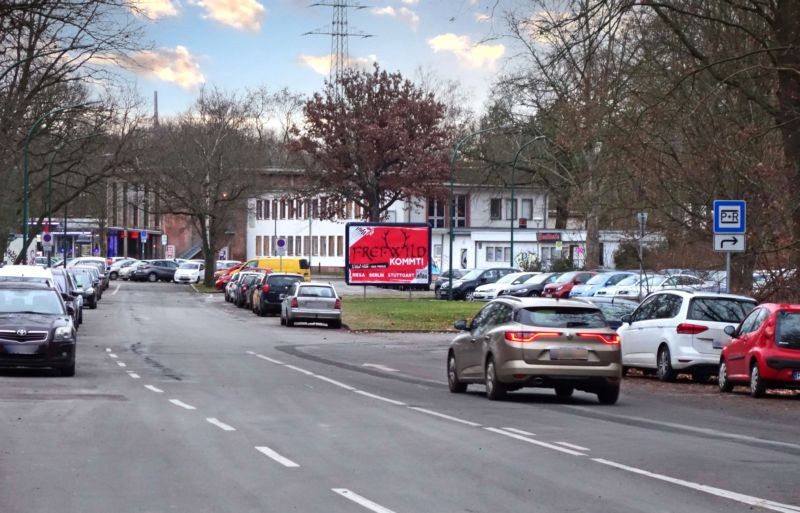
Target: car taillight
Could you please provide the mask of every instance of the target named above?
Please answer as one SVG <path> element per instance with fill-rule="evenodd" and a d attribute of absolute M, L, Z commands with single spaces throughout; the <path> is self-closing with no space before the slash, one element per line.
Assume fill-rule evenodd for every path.
<path fill-rule="evenodd" d="M 677 326 L 676 330 L 678 334 L 688 334 L 693 335 L 701 333 L 709 329 L 707 326 L 700 325 L 687 323 L 682 323 Z"/>
<path fill-rule="evenodd" d="M 612 345 L 616 345 L 620 344 L 620 337 L 617 333 L 612 334 L 592 333 L 578 333 L 577 335 L 582 338 L 587 338 L 599 340 L 606 344 Z"/>
<path fill-rule="evenodd" d="M 241 288 L 242 291 L 246 291 L 248 288 L 248 286 L 246 285 L 242 285 Z"/>
<path fill-rule="evenodd" d="M 299 304 L 297 298 L 293 297 L 290 303 L 290 306 L 293 308 L 298 308 L 299 306 Z"/>
<path fill-rule="evenodd" d="M 262 288 L 262 292 L 266 294 L 267 293 L 269 293 L 270 288 L 269 284 L 264 284 Z"/>
<path fill-rule="evenodd" d="M 334 308 L 337 309 L 341 309 L 341 299 L 337 298 L 335 302 L 335 304 Z"/>
<path fill-rule="evenodd" d="M 526 343 L 535 341 L 537 338 L 550 337 L 557 337 L 561 335 L 561 332 L 530 331 L 516 332 L 507 331 L 504 338 L 508 341 Z"/>

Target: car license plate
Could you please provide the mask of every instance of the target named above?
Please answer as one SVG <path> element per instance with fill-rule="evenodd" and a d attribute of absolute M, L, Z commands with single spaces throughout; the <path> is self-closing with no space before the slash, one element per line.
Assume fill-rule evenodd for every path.
<path fill-rule="evenodd" d="M 583 361 L 588 360 L 588 350 L 585 348 L 579 348 L 554 348 L 550 349 L 550 360 L 564 360 Z"/>
<path fill-rule="evenodd" d="M 793 371 L 793 379 L 796 381 L 800 381 L 800 370 L 797 370 Z"/>
<path fill-rule="evenodd" d="M 10 354 L 27 355 L 32 355 L 37 353 L 39 349 L 39 346 L 35 344 L 16 344 L 14 345 L 6 345 L 5 347 L 6 353 Z"/>

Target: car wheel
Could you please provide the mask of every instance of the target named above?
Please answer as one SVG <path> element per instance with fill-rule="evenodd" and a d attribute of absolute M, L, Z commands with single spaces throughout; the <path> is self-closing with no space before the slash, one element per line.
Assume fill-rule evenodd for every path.
<path fill-rule="evenodd" d="M 539 291 L 533 290 L 529 295 L 529 297 L 540 297 L 541 295 L 541 291 Z"/>
<path fill-rule="evenodd" d="M 59 374 L 63 377 L 73 377 L 75 374 L 76 364 L 74 358 L 70 365 L 64 366 L 59 369 Z"/>
<path fill-rule="evenodd" d="M 464 296 L 464 300 L 467 301 L 474 301 L 474 290 L 467 290 Z"/>
<path fill-rule="evenodd" d="M 659 350 L 657 357 L 657 369 L 656 373 L 659 380 L 663 382 L 670 382 L 674 381 L 676 377 L 676 373 L 671 364 L 671 359 L 670 352 L 667 346 L 662 346 Z"/>
<path fill-rule="evenodd" d="M 614 385 L 606 385 L 597 392 L 598 401 L 602 404 L 607 405 L 611 405 L 615 404 L 618 400 L 619 395 L 620 391 L 620 384 Z"/>
<path fill-rule="evenodd" d="M 295 323 L 293 319 L 290 318 L 288 314 L 287 315 L 285 323 L 287 327 L 293 327 Z"/>
<path fill-rule="evenodd" d="M 489 400 L 502 400 L 505 396 L 506 390 L 506 386 L 498 380 L 495 363 L 491 356 L 486 363 L 485 374 L 485 379 L 486 395 Z"/>
<path fill-rule="evenodd" d="M 766 392 L 766 385 L 760 376 L 760 372 L 759 370 L 758 363 L 754 361 L 751 366 L 750 377 L 750 395 L 755 398 L 760 398 L 764 396 Z"/>
<path fill-rule="evenodd" d="M 574 388 L 570 386 L 559 385 L 555 387 L 555 392 L 558 399 L 563 401 L 571 398 L 574 392 Z"/>
<path fill-rule="evenodd" d="M 327 326 L 333 329 L 340 329 L 342 325 L 341 320 L 337 320 L 335 321 L 330 321 Z"/>
<path fill-rule="evenodd" d="M 722 359 L 719 366 L 718 377 L 718 384 L 720 392 L 727 393 L 731 392 L 733 389 L 733 385 L 728 378 L 726 362 Z"/>
<path fill-rule="evenodd" d="M 155 282 L 158 280 L 157 275 L 154 273 L 149 273 L 147 277 L 148 282 L 154 283 Z"/>
<path fill-rule="evenodd" d="M 98 306 L 97 300 L 98 299 L 94 298 L 90 305 L 90 309 L 96 309 Z"/>
<path fill-rule="evenodd" d="M 447 368 L 449 389 L 451 393 L 464 393 L 467 389 L 467 384 L 460 381 L 457 375 L 457 368 L 455 355 L 451 352 L 448 357 Z"/>
<path fill-rule="evenodd" d="M 111 272 L 109 275 L 110 280 L 117 280 L 118 278 L 118 273 L 116 272 Z"/>

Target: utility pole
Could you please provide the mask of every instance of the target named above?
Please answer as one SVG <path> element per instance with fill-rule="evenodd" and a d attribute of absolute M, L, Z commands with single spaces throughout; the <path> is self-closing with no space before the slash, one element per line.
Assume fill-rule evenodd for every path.
<path fill-rule="evenodd" d="M 643 240 L 645 236 L 646 224 L 648 217 L 648 212 L 637 212 L 637 218 L 639 226 L 639 238 L 638 248 L 640 268 L 639 291 L 639 300 L 642 300 L 642 290 L 644 278 L 643 259 Z"/>

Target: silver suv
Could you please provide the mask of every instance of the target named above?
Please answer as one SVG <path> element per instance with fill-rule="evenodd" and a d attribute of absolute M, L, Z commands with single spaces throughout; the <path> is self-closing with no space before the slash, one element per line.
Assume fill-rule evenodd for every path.
<path fill-rule="evenodd" d="M 487 398 L 494 400 L 502 399 L 506 392 L 527 387 L 554 388 L 557 396 L 563 400 L 570 397 L 575 389 L 597 394 L 600 404 L 614 404 L 618 399 L 622 374 L 620 339 L 616 332 L 611 329 L 599 308 L 582 300 L 568 300 L 502 297 L 484 306 L 470 323 L 463 320 L 455 322 L 456 329 L 462 332 L 450 343 L 447 360 L 448 383 L 451 393 L 463 393 L 471 383 L 485 384 Z"/>

